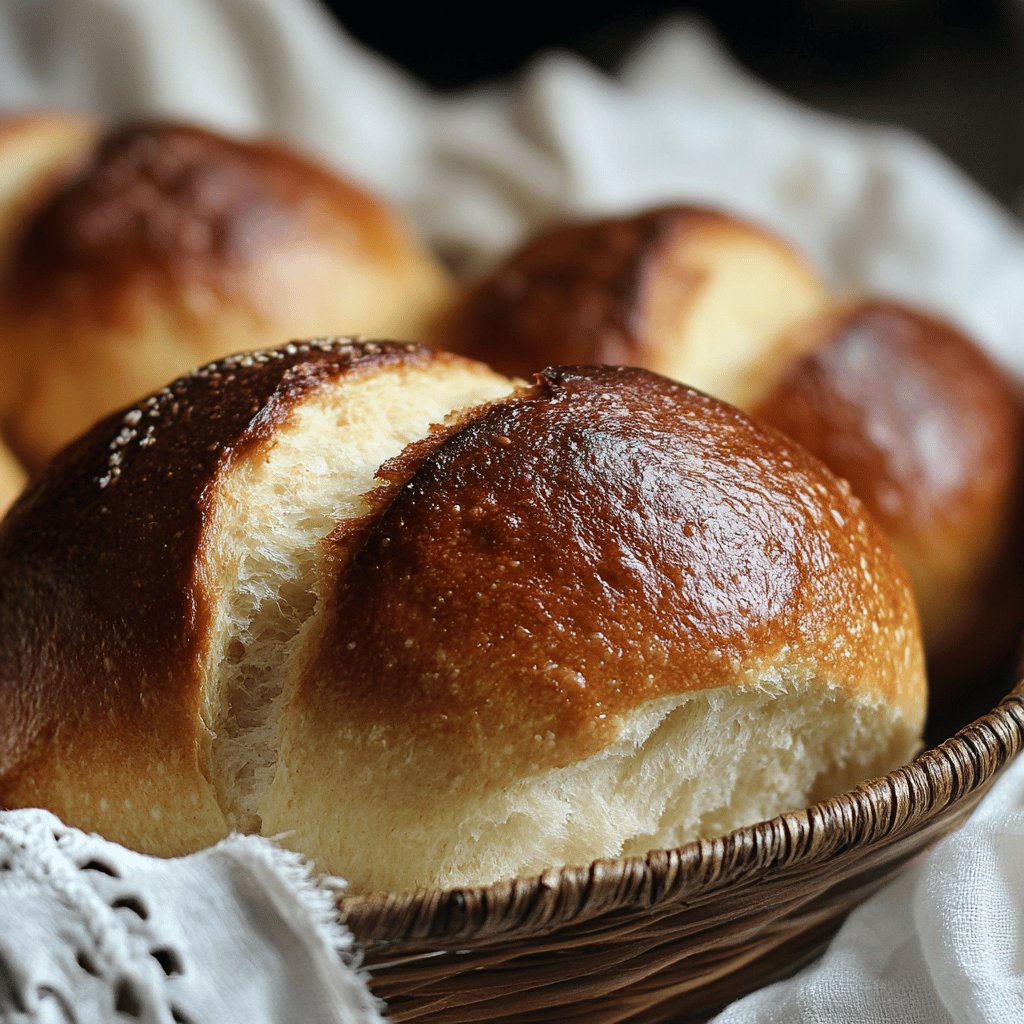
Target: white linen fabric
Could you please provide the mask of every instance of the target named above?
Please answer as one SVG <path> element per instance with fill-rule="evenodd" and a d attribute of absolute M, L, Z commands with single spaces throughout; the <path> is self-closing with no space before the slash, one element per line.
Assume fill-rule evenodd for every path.
<path fill-rule="evenodd" d="M 967 823 L 850 915 L 823 957 L 792 978 L 765 988 L 736 1003 L 715 1018 L 714 1024 L 1020 1024 L 1024 1019 L 1024 759 L 1019 758 L 1005 772 Z"/>
<path fill-rule="evenodd" d="M 0 108 L 77 107 L 115 120 L 154 114 L 192 119 L 236 132 L 273 134 L 318 155 L 401 205 L 428 238 L 462 268 L 482 267 L 539 225 L 554 220 L 681 200 L 714 204 L 755 218 L 793 240 L 822 268 L 837 289 L 897 296 L 943 313 L 973 332 L 1001 362 L 1024 379 L 1024 235 L 1019 224 L 932 149 L 895 129 L 846 123 L 805 109 L 770 91 L 734 66 L 699 24 L 672 22 L 655 32 L 611 78 L 566 55 L 543 56 L 511 83 L 448 97 L 435 96 L 349 39 L 312 0 L 7 0 L 0 8 Z M 720 1016 L 722 1024 L 1024 1021 L 1024 762 L 1014 765 L 969 824 L 853 915 L 823 958 L 793 979 L 750 996 Z M 281 860 L 260 840 L 232 839 L 206 854 L 167 863 L 106 850 L 138 878 L 137 893 L 156 885 L 161 909 L 141 924 L 124 909 L 99 915 L 122 928 L 108 963 L 124 964 L 148 1020 L 167 1020 L 167 993 L 198 1020 L 374 1020 L 375 1012 L 324 950 L 348 948 L 291 860 Z M 0 1020 L 86 1020 L 57 1009 L 107 985 L 75 965 L 73 953 L 94 940 L 89 918 L 59 917 L 59 888 L 10 880 L 45 875 L 55 843 L 76 844 L 53 820 L 4 814 L 0 830 L 21 830 L 21 871 L 0 876 Z M 168 978 L 148 951 L 166 941 L 182 960 L 205 967 Z M 120 882 L 78 870 L 107 904 Z M 40 983 L 64 995 L 29 1005 Z M 19 1016 L 2 1016 L 11 992 L 20 993 Z M 316 949 L 312 967 L 295 950 Z M 42 867 L 24 872 L 37 851 Z"/>
<path fill-rule="evenodd" d="M 208 850 L 175 861 L 147 857 L 67 827 L 45 810 L 0 811 L 0 1020 L 5 1024 L 84 1024 L 133 1020 L 143 1024 L 276 1024 L 293 1021 L 314 1024 L 382 1024 L 379 1009 L 359 971 L 351 934 L 338 922 L 329 879 L 314 882 L 298 856 L 256 836 L 232 836 Z"/>

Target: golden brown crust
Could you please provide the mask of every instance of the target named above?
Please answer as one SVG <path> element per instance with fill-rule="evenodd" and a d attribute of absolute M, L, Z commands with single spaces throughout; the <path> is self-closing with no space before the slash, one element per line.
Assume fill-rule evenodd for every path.
<path fill-rule="evenodd" d="M 79 306 L 118 322 L 140 282 L 179 298 L 184 285 L 198 281 L 224 294 L 243 294 L 247 302 L 271 301 L 273 297 L 249 291 L 246 270 L 259 262 L 270 246 L 318 238 L 339 246 L 338 220 L 348 227 L 346 243 L 363 257 L 381 262 L 404 257 L 409 240 L 391 213 L 369 195 L 274 143 L 240 142 L 190 125 L 148 124 L 123 128 L 104 137 L 79 175 L 58 191 L 34 220 L 20 244 L 12 276 L 12 298 L 21 308 L 57 301 L 70 309 Z"/>
<path fill-rule="evenodd" d="M 773 236 L 735 218 L 708 211 L 671 207 L 633 216 L 555 229 L 536 239 L 473 287 L 437 326 L 438 339 L 511 372 L 525 373 L 556 361 L 606 361 L 638 365 L 688 383 L 763 417 L 808 447 L 850 483 L 888 532 L 914 581 L 931 654 L 942 657 L 982 620 L 1019 619 L 994 608 L 1019 604 L 1005 581 L 991 580 L 993 564 L 1014 557 L 1004 542 L 1021 476 L 1021 434 L 1017 404 L 998 371 L 964 336 L 940 321 L 881 300 L 831 305 L 822 285 L 794 251 Z"/>
<path fill-rule="evenodd" d="M 412 436 L 422 438 L 377 473 L 385 481 L 325 543 L 329 558 L 310 563 L 318 581 L 316 610 L 295 635 L 300 646 L 265 669 L 282 673 L 281 744 L 266 740 L 270 789 L 246 827 L 297 828 L 308 837 L 337 824 L 330 811 L 302 811 L 315 787 L 287 788 L 298 779 L 336 777 L 339 744 L 362 792 L 396 794 L 421 814 L 423 793 L 487 790 L 600 751 L 633 712 L 698 689 L 816 686 L 822 696 L 889 712 L 903 750 L 921 724 L 925 693 L 914 609 L 896 559 L 846 488 L 796 445 L 699 392 L 639 370 L 579 366 L 546 371 L 533 386 L 472 409 L 431 435 L 425 418 Z M 45 805 L 71 823 L 152 853 L 175 855 L 208 844 L 229 831 L 224 794 L 212 781 L 213 729 L 246 711 L 223 691 L 219 657 L 248 629 L 245 615 L 220 632 L 247 532 L 236 522 L 239 549 L 216 543 L 252 471 L 263 472 L 273 446 L 295 437 L 296 409 L 316 408 L 342 418 L 349 386 L 361 390 L 364 375 L 421 369 L 427 386 L 451 382 L 465 409 L 480 393 L 506 395 L 508 386 L 477 364 L 418 346 L 333 341 L 300 344 L 214 363 L 99 425 L 55 460 L 0 526 L 0 701 L 0 806 Z M 283 476 L 268 483 L 264 498 L 276 512 Z M 365 495 L 377 458 L 360 468 L 357 495 Z M 464 389 L 478 373 L 490 381 L 485 392 Z M 352 423 L 352 446 L 373 423 Z M 313 838 L 308 849 L 319 857 L 327 847 Z M 242 729 L 267 726 L 258 716 Z"/>
<path fill-rule="evenodd" d="M 93 118 L 76 112 L 39 109 L 23 111 L 0 117 L 0 146 L 6 152 L 23 147 L 35 149 L 40 139 L 65 139 L 71 136 L 95 136 L 99 126 Z"/>
<path fill-rule="evenodd" d="M 766 261 L 782 265 L 797 282 L 801 312 L 808 294 L 815 303 L 822 289 L 815 274 L 785 242 L 755 225 L 709 208 L 668 206 L 629 216 L 555 227 L 538 235 L 468 290 L 435 325 L 432 342 L 488 363 L 508 374 L 526 376 L 548 365 L 600 363 L 639 366 L 707 387 L 706 382 L 691 379 L 690 369 L 699 374 L 703 353 L 688 351 L 696 346 L 719 344 L 716 338 L 690 338 L 686 324 L 695 304 L 715 287 L 724 267 L 747 274 L 753 284 Z M 775 339 L 755 337 L 749 362 L 761 363 Z M 793 297 L 777 294 L 774 306 L 785 309 Z M 723 293 L 721 303 L 727 321 L 731 297 Z M 726 323 L 726 333 L 736 333 L 735 325 Z"/>
<path fill-rule="evenodd" d="M 0 118 L 0 268 L 6 263 L 10 246 L 21 224 L 35 206 L 84 158 L 100 127 L 90 118 L 68 112 L 50 112 L 39 111 Z"/>
<path fill-rule="evenodd" d="M 812 339 L 801 346 L 807 354 L 790 365 L 756 412 L 802 443 L 844 476 L 886 529 L 901 531 L 928 527 L 937 521 L 971 521 L 995 500 L 1002 501 L 1014 461 L 1017 411 L 1013 394 L 1001 372 L 961 332 L 937 318 L 893 302 L 867 299 L 838 306 L 800 328 Z"/>
<path fill-rule="evenodd" d="M 41 206 L 20 235 L 0 290 L 0 365 L 12 386 L 2 414 L 9 442 L 32 468 L 102 415 L 196 365 L 240 349 L 273 346 L 290 337 L 345 332 L 412 338 L 446 292 L 446 274 L 387 206 L 311 162 L 273 144 L 236 141 L 199 128 L 159 123 L 125 128 L 103 138 L 79 172 Z"/>
<path fill-rule="evenodd" d="M 215 582 L 200 577 L 198 554 L 219 479 L 236 459 L 265 443 L 303 395 L 339 377 L 387 366 L 453 358 L 416 346 L 391 343 L 358 343 L 343 339 L 293 344 L 281 349 L 226 359 L 176 381 L 137 406 L 109 417 L 57 458 L 17 503 L 0 530 L 0 679 L 0 804 L 38 803 L 68 815 L 88 828 L 99 812 L 80 803 L 92 793 L 118 793 L 136 787 L 164 815 L 157 842 L 143 843 L 144 830 L 134 821 L 133 840 L 159 852 L 185 849 L 226 829 L 202 775 L 199 676 Z M 191 824 L 166 819 L 193 812 L 183 797 L 185 784 L 193 784 L 197 805 L 207 802 L 204 820 Z M 89 786 L 66 785 L 87 763 L 93 775 Z"/>
<path fill-rule="evenodd" d="M 447 348 L 488 363 L 508 375 L 528 375 L 548 365 L 598 363 L 642 365 L 646 341 L 637 315 L 647 266 L 680 220 L 714 218 L 715 214 L 678 208 L 652 211 L 635 217 L 556 227 L 537 236 L 473 287 L 439 323 L 435 338 Z"/>
<path fill-rule="evenodd" d="M 416 764 L 438 764 L 448 780 L 483 772 L 489 784 L 593 754 L 620 716 L 652 698 L 735 682 L 790 647 L 840 686 L 862 678 L 876 697 L 918 718 L 923 702 L 916 620 L 903 571 L 880 533 L 845 487 L 798 447 L 703 394 L 640 370 L 585 366 L 545 371 L 532 389 L 477 411 L 391 467 L 392 485 L 381 512 L 362 529 L 334 535 L 335 588 L 317 654 L 300 687 L 297 703 L 343 739 L 404 771 L 414 748 Z"/>
<path fill-rule="evenodd" d="M 926 638 L 934 649 L 980 597 L 975 591 L 1002 543 L 1020 482 L 1022 447 L 1018 403 L 1005 377 L 963 334 L 941 320 L 893 302 L 868 299 L 841 304 L 803 326 L 800 347 L 808 353 L 791 364 L 755 413 L 802 444 L 850 484 L 889 535 L 911 572 L 921 606 Z"/>

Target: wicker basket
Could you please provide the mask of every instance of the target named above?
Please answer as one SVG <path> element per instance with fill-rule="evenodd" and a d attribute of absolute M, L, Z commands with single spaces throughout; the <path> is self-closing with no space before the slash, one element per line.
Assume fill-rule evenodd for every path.
<path fill-rule="evenodd" d="M 1001 769 L 1024 745 L 1024 680 L 996 708 L 905 767 L 803 811 L 790 813 L 718 838 L 638 858 L 607 860 L 484 888 L 353 897 L 341 901 L 341 912 L 365 949 L 374 987 L 395 1022 L 609 1022 L 702 1021 L 736 997 L 792 973 L 819 953 L 848 912 L 930 844 L 962 823 Z"/>

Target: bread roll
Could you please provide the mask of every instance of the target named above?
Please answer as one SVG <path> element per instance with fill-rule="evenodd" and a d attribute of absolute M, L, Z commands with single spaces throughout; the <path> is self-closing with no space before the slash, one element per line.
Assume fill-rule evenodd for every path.
<path fill-rule="evenodd" d="M 38 112 L 0 118 L 0 269 L 6 261 L 12 238 L 20 225 L 33 209 L 85 155 L 98 130 L 98 126 L 89 118 L 71 113 Z"/>
<path fill-rule="evenodd" d="M 709 210 L 670 207 L 631 217 L 575 225 L 544 233 L 467 291 L 436 324 L 435 340 L 511 373 L 526 374 L 553 361 L 620 362 L 649 368 L 698 387 L 768 420 L 817 454 L 838 476 L 846 478 L 884 527 L 910 572 L 922 615 L 925 640 L 937 676 L 975 678 L 1005 658 L 1020 631 L 1023 588 L 1006 570 L 1021 553 L 1009 551 L 1024 478 L 1024 453 L 1018 401 L 1005 377 L 962 333 L 936 318 L 890 301 L 832 299 L 795 251 L 757 227 Z M 960 672 L 951 659 L 969 635 L 971 657 Z"/>
<path fill-rule="evenodd" d="M 913 580 L 927 647 L 936 654 L 946 652 L 980 630 L 979 613 L 990 616 L 993 570 L 1003 567 L 1007 541 L 1015 530 L 1023 452 L 1017 397 L 999 370 L 964 335 L 945 322 L 891 301 L 867 299 L 838 303 L 798 328 L 803 337 L 792 345 L 806 354 L 791 361 L 753 411 L 803 445 L 847 481 L 885 530 Z"/>
<path fill-rule="evenodd" d="M 213 364 L 101 423 L 49 465 L 0 530 L 0 805 L 48 807 L 71 823 L 151 853 L 182 854 L 236 829 L 277 835 L 364 890 L 481 883 L 606 855 L 637 852 L 728 829 L 824 796 L 909 759 L 920 740 L 926 693 L 916 618 L 905 575 L 883 537 L 846 488 L 802 449 L 712 398 L 643 371 L 595 367 L 550 369 L 522 386 L 471 361 L 413 346 L 332 341 L 299 344 Z"/>
<path fill-rule="evenodd" d="M 309 161 L 276 145 L 235 141 L 198 128 L 151 123 L 116 131 L 101 140 L 75 178 L 50 195 L 18 237 L 0 291 L 0 367 L 9 383 L 2 411 L 9 443 L 33 469 L 96 419 L 194 366 L 245 346 L 259 348 L 293 336 L 340 331 L 414 337 L 449 288 L 444 270 L 393 213 L 374 198 Z"/>
<path fill-rule="evenodd" d="M 484 361 L 506 373 L 527 375 L 554 363 L 602 363 L 640 366 L 675 379 L 743 407 L 760 391 L 763 379 L 789 355 L 785 345 L 795 339 L 789 329 L 825 304 L 828 292 L 816 273 L 797 252 L 770 233 L 723 213 L 692 207 L 666 207 L 634 216 L 563 226 L 542 233 L 465 292 L 433 326 L 431 338 L 436 345 Z"/>

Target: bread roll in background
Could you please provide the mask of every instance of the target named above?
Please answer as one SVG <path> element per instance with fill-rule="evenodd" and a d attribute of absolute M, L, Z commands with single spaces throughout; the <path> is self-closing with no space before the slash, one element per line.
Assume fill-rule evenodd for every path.
<path fill-rule="evenodd" d="M 548 369 L 529 387 L 465 359 L 416 346 L 338 341 L 295 344 L 210 365 L 102 422 L 49 465 L 0 529 L 0 806 L 47 806 L 68 822 L 154 854 L 183 854 L 236 829 L 277 835 L 363 890 L 484 883 L 568 863 L 668 846 L 797 807 L 908 760 L 919 743 L 926 697 L 917 619 L 904 572 L 881 533 L 846 487 L 799 447 L 727 405 L 646 371 L 597 367 Z"/>
<path fill-rule="evenodd" d="M 936 318 L 891 301 L 834 299 L 800 257 L 781 240 L 736 218 L 695 208 L 669 207 L 640 214 L 553 229 L 539 236 L 465 291 L 435 324 L 434 342 L 487 361 L 509 373 L 526 374 L 555 361 L 620 362 L 645 367 L 695 386 L 767 419 L 811 450 L 852 486 L 884 528 L 911 572 L 935 677 L 951 688 L 982 677 L 1007 661 L 1024 625 L 1024 592 L 1017 541 L 1024 473 L 1020 401 L 1002 372 L 961 332 Z"/>
<path fill-rule="evenodd" d="M 893 302 L 867 299 L 839 303 L 799 327 L 802 338 L 792 346 L 806 354 L 792 361 L 754 408 L 756 415 L 794 438 L 846 480 L 886 531 L 913 580 L 926 644 L 940 665 L 966 643 L 984 657 L 986 635 L 1009 595 L 1000 591 L 1006 568 L 1021 576 L 1006 547 L 1019 531 L 1022 446 L 1019 403 L 1013 388 L 993 364 L 965 335 L 941 320 Z"/>
<path fill-rule="evenodd" d="M 2 404 L 3 426 L 9 444 L 33 471 L 61 446 L 102 416 L 195 366 L 239 349 L 265 347 L 289 337 L 340 332 L 416 337 L 448 291 L 447 274 L 392 210 L 360 189 L 279 145 L 230 139 L 195 127 L 156 123 L 113 130 L 97 142 L 73 177 L 51 192 L 12 240 L 7 269 L 0 283 L 0 368 L 7 383 Z"/>
<path fill-rule="evenodd" d="M 85 156 L 100 127 L 90 118 L 68 112 L 35 112 L 0 118 L 0 269 L 7 259 L 12 237 L 25 217 L 29 216 L 35 205 L 44 201 L 48 191 L 58 187 L 62 179 Z"/>
<path fill-rule="evenodd" d="M 667 207 L 632 216 L 561 226 L 541 233 L 457 298 L 433 326 L 430 337 L 435 345 L 481 360 L 507 373 L 525 376 L 551 364 L 596 363 L 639 366 L 684 382 L 742 407 L 749 404 L 789 354 L 790 329 L 826 304 L 827 292 L 819 276 L 798 253 L 772 234 L 726 214 L 694 207 Z"/>

